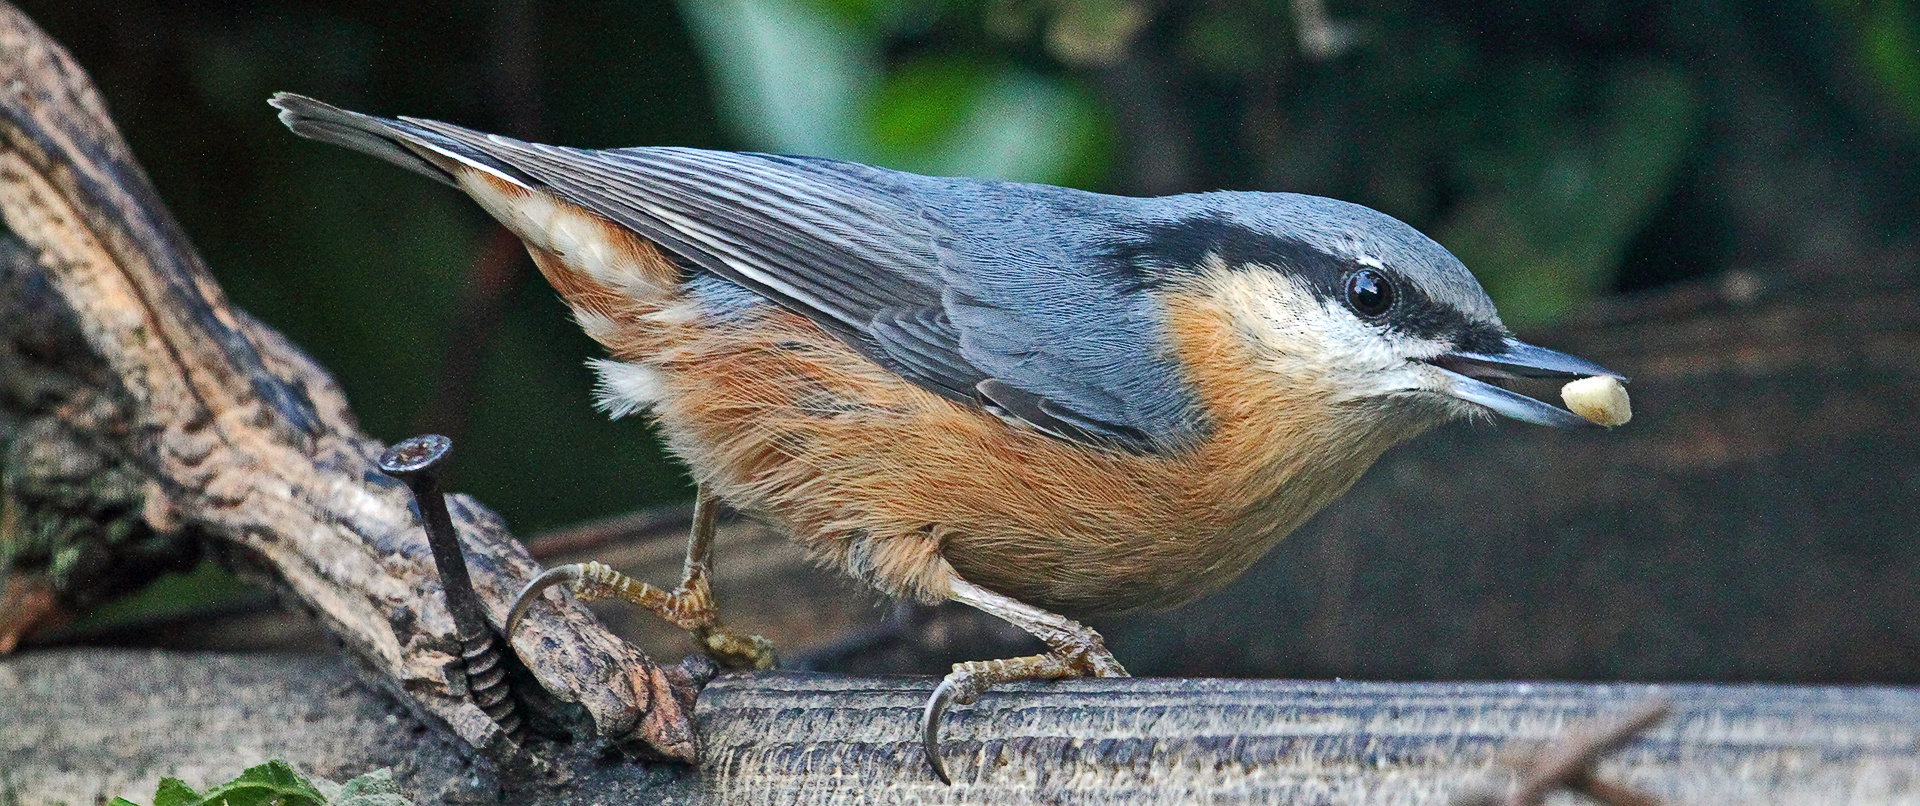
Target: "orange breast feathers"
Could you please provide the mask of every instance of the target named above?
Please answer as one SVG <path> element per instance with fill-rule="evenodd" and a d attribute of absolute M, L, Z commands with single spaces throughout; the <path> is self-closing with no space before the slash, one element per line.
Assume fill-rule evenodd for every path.
<path fill-rule="evenodd" d="M 1133 455 L 1066 442 L 927 392 L 863 357 L 804 317 L 765 303 L 740 311 L 719 310 L 684 283 L 679 270 L 652 243 L 562 201 L 514 202 L 514 214 L 499 216 L 521 233 L 542 272 L 614 360 L 602 363 L 601 406 L 618 413 L 649 407 L 672 451 L 722 500 L 786 528 L 808 551 L 889 593 L 938 602 L 947 596 L 951 569 L 975 584 L 1041 607 L 1076 616 L 1176 604 L 1222 586 L 1350 484 L 1394 438 L 1359 445 L 1340 439 L 1323 390 L 1264 377 L 1218 296 L 1166 296 L 1167 330 L 1213 425 L 1206 440 L 1174 456 Z M 529 192 L 475 173 L 498 195 Z"/>

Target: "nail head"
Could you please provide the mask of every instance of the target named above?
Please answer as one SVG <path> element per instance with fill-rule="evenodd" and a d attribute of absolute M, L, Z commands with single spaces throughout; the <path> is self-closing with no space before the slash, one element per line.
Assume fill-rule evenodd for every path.
<path fill-rule="evenodd" d="M 422 471 L 445 458 L 452 448 L 451 438 L 436 434 L 427 434 L 406 439 L 388 448 L 377 461 L 382 472 L 397 476 Z"/>

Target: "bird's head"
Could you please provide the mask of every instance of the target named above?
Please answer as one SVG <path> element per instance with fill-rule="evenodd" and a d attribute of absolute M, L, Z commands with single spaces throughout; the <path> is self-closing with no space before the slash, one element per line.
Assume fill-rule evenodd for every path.
<path fill-rule="evenodd" d="M 1465 266 L 1443 247 L 1402 222 L 1365 207 L 1315 196 L 1262 193 L 1218 193 L 1183 197 L 1182 208 L 1155 209 L 1128 257 L 1176 307 L 1203 308 L 1229 323 L 1243 362 L 1250 356 L 1255 374 L 1288 389 L 1311 389 L 1336 409 L 1366 412 L 1419 427 L 1449 417 L 1495 414 L 1532 423 L 1563 427 L 1592 425 L 1574 413 L 1488 382 L 1518 378 L 1622 377 L 1590 361 L 1518 341 L 1504 326 L 1491 300 Z"/>

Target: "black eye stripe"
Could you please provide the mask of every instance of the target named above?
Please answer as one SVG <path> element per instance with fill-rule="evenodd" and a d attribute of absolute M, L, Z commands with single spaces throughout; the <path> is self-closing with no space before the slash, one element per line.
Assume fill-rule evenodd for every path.
<path fill-rule="evenodd" d="M 1348 274 L 1345 283 L 1345 299 L 1348 306 L 1364 318 L 1376 318 L 1385 314 L 1392 308 L 1396 294 L 1394 284 L 1384 273 L 1371 269 L 1363 268 Z"/>
<path fill-rule="evenodd" d="M 1372 321 L 1382 321 L 1393 330 L 1418 338 L 1451 340 L 1461 349 L 1492 353 L 1503 349 L 1505 331 L 1497 324 L 1469 319 L 1453 307 L 1436 304 L 1421 287 L 1387 269 L 1356 265 L 1299 239 L 1249 229 L 1220 214 L 1202 214 L 1176 221 L 1123 228 L 1118 236 L 1100 245 L 1099 261 L 1122 292 L 1138 292 L 1175 286 L 1196 275 L 1201 264 L 1216 258 L 1237 271 L 1274 271 L 1303 281 L 1322 299 L 1337 300 L 1353 309 L 1346 299 L 1347 280 L 1355 273 L 1367 270 L 1387 279 L 1393 298 L 1379 319 L 1358 314 Z"/>

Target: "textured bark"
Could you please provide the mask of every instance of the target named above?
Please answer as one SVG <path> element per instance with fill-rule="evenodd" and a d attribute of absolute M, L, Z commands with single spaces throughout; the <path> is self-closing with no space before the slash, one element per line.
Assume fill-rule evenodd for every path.
<path fill-rule="evenodd" d="M 1193 680 L 1074 681 L 1008 687 L 950 715 L 946 756 L 957 785 L 945 788 L 932 779 L 920 754 L 914 723 L 933 681 L 776 673 L 721 677 L 706 688 L 695 711 L 705 762 L 696 772 L 668 765 L 612 765 L 591 759 L 556 762 L 539 774 L 503 777 L 460 763 L 447 743 L 358 686 L 339 661 L 308 656 L 235 656 L 84 650 L 36 653 L 0 660 L 0 757 L 8 760 L 3 778 L 19 806 L 91 802 L 117 795 L 147 803 L 161 774 L 202 787 L 274 756 L 335 781 L 387 765 L 418 802 L 505 802 L 528 806 L 636 803 L 1301 803 L 1366 806 L 1457 806 L 1515 786 L 1507 765 L 1655 697 L 1671 702 L 1672 714 L 1599 764 L 1597 778 L 1663 798 L 1671 806 L 1846 803 L 1866 806 L 1914 802 L 1920 791 L 1920 692 L 1906 689 L 1484 683 L 1430 684 Z"/>
<path fill-rule="evenodd" d="M 43 282 L 79 337 L 42 377 L 79 379 L 35 398 L 9 452 L 10 544 L 33 519 L 119 520 L 101 529 L 140 534 L 134 543 L 167 546 L 204 539 L 275 579 L 398 694 L 478 748 L 501 748 L 504 736 L 445 676 L 457 645 L 428 551 L 405 489 L 372 464 L 382 446 L 358 432 L 338 388 L 327 374 L 279 335 L 229 305 L 119 138 L 83 72 L 17 10 L 0 5 L 0 205 L 7 227 L 36 258 L 30 276 L 10 278 L 15 290 Z M 691 760 L 695 752 L 687 717 L 662 671 L 576 606 L 541 609 L 514 641 L 546 688 L 581 707 L 550 715 L 576 731 L 611 741 L 637 741 L 669 757 Z M 478 590 L 497 629 L 517 589 L 537 567 L 489 511 L 457 495 L 451 500 Z M 83 582 L 86 574 L 27 580 L 71 601 L 99 593 L 58 587 Z M 49 552 L 126 559 L 127 552 L 93 539 Z M 43 490 L 59 479 L 93 479 L 65 496 Z M 6 304 L 19 309 L 48 300 L 13 298 Z"/>

